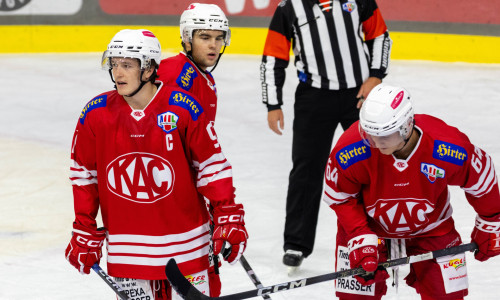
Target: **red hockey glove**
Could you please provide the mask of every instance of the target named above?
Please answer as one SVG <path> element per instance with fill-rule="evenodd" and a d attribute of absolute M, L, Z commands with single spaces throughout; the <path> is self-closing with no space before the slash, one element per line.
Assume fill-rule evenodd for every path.
<path fill-rule="evenodd" d="M 84 226 L 74 223 L 73 226 L 72 238 L 65 252 L 66 259 L 82 274 L 90 274 L 90 269 L 96 262 L 99 263 L 102 253 L 101 249 L 105 238 L 106 238 L 106 233 L 105 228 L 100 228 L 94 231 L 90 230 Z"/>
<path fill-rule="evenodd" d="M 245 228 L 244 217 L 244 210 L 242 204 L 235 204 L 233 205 L 227 205 L 215 207 L 213 215 L 214 223 L 214 231 L 213 235 L 214 247 L 214 254 L 217 255 L 221 252 L 225 242 L 229 243 L 231 246 L 231 253 L 223 258 L 231 264 L 233 264 L 237 262 L 246 248 L 246 243 L 248 238 L 248 234 Z"/>
<path fill-rule="evenodd" d="M 478 245 L 478 250 L 475 251 L 475 259 L 481 261 L 485 261 L 492 257 L 500 254 L 500 214 L 493 217 L 486 217 L 476 216 L 475 227 L 471 235 L 472 241 Z"/>
<path fill-rule="evenodd" d="M 369 273 L 365 275 L 355 276 L 356 280 L 363 285 L 370 285 L 376 282 L 385 281 L 389 276 L 387 272 L 384 268 L 378 268 L 378 237 L 374 234 L 364 234 L 351 239 L 348 243 L 350 267 L 353 268 L 361 267 Z"/>

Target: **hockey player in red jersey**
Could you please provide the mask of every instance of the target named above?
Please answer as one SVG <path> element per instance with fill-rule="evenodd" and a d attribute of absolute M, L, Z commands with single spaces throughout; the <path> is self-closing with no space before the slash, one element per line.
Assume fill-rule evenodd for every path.
<path fill-rule="evenodd" d="M 213 287 L 208 276 L 210 239 L 214 239 L 214 253 L 218 255 L 226 242 L 231 246 L 231 253 L 224 258 L 231 263 L 238 261 L 246 246 L 247 234 L 244 224 L 244 206 L 234 203 L 234 191 L 231 166 L 224 156 L 213 127 L 208 121 L 197 97 L 183 90 L 155 80 L 161 54 L 160 44 L 152 32 L 145 30 L 131 30 L 125 29 L 115 34 L 103 56 L 102 67 L 109 71 L 116 90 L 103 93 L 92 99 L 84 108 L 77 123 L 71 150 L 71 180 L 73 185 L 75 216 L 72 238 L 66 250 L 66 259 L 82 273 L 89 273 L 91 266 L 101 259 L 103 242 L 107 242 L 107 270 L 122 286 L 130 296 L 140 296 L 144 299 L 178 299 L 166 280 L 164 269 L 169 258 L 175 258 L 181 270 L 198 289 L 209 295 Z M 203 197 L 208 198 L 214 209 L 215 230 L 212 237 L 209 231 L 209 217 Z M 96 218 L 100 208 L 103 227 L 98 229 Z"/>
<path fill-rule="evenodd" d="M 168 84 L 176 85 L 183 89 L 192 93 L 197 96 L 206 114 L 209 121 L 215 121 L 217 105 L 217 91 L 214 79 L 211 73 L 207 68 L 211 67 L 215 68 L 226 46 L 230 45 L 230 30 L 228 26 L 228 21 L 223 11 L 216 4 L 208 4 L 192 3 L 188 7 L 182 14 L 180 20 L 180 32 L 184 51 L 175 56 L 162 60 L 158 71 L 159 79 Z"/>
<path fill-rule="evenodd" d="M 336 269 L 362 267 L 372 275 L 336 281 L 336 294 L 341 299 L 379 299 L 386 293 L 387 287 L 385 280 L 389 277 L 386 270 L 376 268 L 378 262 L 459 245 L 462 240 L 454 225 L 452 205 L 448 186 L 453 185 L 459 186 L 464 190 L 466 198 L 477 214 L 471 237 L 480 249 L 475 254 L 476 259 L 482 261 L 500 254 L 500 198 L 497 178 L 491 157 L 481 149 L 471 143 L 465 134 L 434 117 L 422 114 L 415 115 L 409 93 L 403 88 L 378 84 L 369 94 L 360 111 L 360 120 L 352 125 L 341 137 L 331 153 L 326 167 L 324 199 L 337 215 L 338 222 Z M 465 253 L 411 264 L 406 283 L 416 289 L 422 299 L 461 299 L 468 294 L 468 284 Z M 474 220 L 459 220 L 473 225 Z"/>

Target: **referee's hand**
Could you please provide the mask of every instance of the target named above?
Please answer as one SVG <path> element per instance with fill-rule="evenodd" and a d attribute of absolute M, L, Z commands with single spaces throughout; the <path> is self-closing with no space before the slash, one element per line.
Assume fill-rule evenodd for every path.
<path fill-rule="evenodd" d="M 277 110 L 272 110 L 268 112 L 268 125 L 270 129 L 274 132 L 279 135 L 282 135 L 282 131 L 284 130 L 284 118 L 283 114 L 282 109 L 275 109 Z"/>

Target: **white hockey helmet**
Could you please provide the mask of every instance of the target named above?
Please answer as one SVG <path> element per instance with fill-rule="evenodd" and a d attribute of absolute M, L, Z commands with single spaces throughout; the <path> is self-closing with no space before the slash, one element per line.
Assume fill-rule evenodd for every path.
<path fill-rule="evenodd" d="M 151 65 L 151 60 L 155 60 L 157 68 L 161 61 L 161 46 L 159 41 L 153 33 L 146 29 L 139 29 L 135 30 L 129 29 L 125 29 L 118 32 L 112 39 L 103 55 L 101 64 L 103 69 L 107 70 L 111 68 L 109 61 L 111 57 L 135 58 L 139 59 L 141 68 L 143 70 L 149 68 Z"/>
<path fill-rule="evenodd" d="M 229 46 L 230 42 L 231 32 L 228 24 L 228 20 L 220 7 L 214 4 L 191 3 L 188 7 L 182 14 L 180 20 L 180 32 L 181 38 L 184 43 L 192 43 L 193 31 L 202 29 L 207 30 L 220 30 L 225 33 L 224 40 L 226 46 Z"/>
<path fill-rule="evenodd" d="M 388 136 L 398 131 L 402 139 L 406 139 L 413 129 L 414 119 L 414 111 L 409 92 L 405 89 L 401 87 L 397 87 L 381 84 L 379 84 L 372 89 L 362 106 L 360 112 L 360 118 L 359 123 L 360 131 L 372 136 Z"/>

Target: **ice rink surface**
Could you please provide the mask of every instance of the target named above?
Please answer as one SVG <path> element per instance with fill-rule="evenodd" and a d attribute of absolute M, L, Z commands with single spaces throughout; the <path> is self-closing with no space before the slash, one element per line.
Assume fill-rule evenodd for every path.
<path fill-rule="evenodd" d="M 100 69 L 100 53 L 79 54 L 38 54 L 0 55 L 0 179 L 0 299 L 87 299 L 115 299 L 113 292 L 96 274 L 81 276 L 64 258 L 64 250 L 69 240 L 74 216 L 71 186 L 68 179 L 70 145 L 75 125 L 83 106 L 96 95 L 113 88 L 108 73 Z M 250 236 L 245 256 L 265 286 L 295 279 L 328 273 L 334 270 L 334 245 L 336 230 L 336 216 L 325 204 L 321 206 L 315 250 L 294 277 L 289 277 L 281 262 L 286 193 L 291 162 L 291 148 L 294 92 L 297 81 L 294 66 L 289 66 L 284 95 L 285 130 L 283 136 L 277 136 L 267 128 L 266 109 L 261 103 L 259 73 L 260 57 L 225 55 L 214 73 L 219 95 L 216 129 L 225 154 L 233 166 L 237 201 L 245 204 L 247 228 Z M 417 113 L 432 114 L 459 128 L 468 135 L 471 141 L 489 153 L 500 170 L 500 111 L 500 65 L 490 65 L 412 61 L 393 61 L 386 83 L 405 86 L 413 96 Z M 480 264 L 468 253 L 469 299 L 500 299 L 500 257 Z M 469 242 L 475 215 L 460 188 L 451 189 L 456 226 L 465 242 Z M 334 299 L 334 281 L 323 283 L 272 295 L 272 299 Z M 223 294 L 253 289 L 253 285 L 241 266 L 224 263 L 222 269 Z M 420 299 L 414 290 L 405 286 L 402 279 L 408 267 L 402 267 L 399 290 L 389 287 L 386 299 Z"/>

